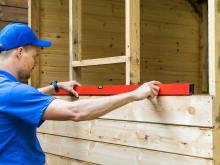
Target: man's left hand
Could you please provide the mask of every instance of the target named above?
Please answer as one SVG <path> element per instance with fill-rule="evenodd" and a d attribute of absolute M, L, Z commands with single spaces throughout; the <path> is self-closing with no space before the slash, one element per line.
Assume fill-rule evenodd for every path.
<path fill-rule="evenodd" d="M 77 86 L 82 86 L 76 81 L 69 81 L 65 82 L 58 82 L 58 87 L 61 89 L 63 89 L 71 93 L 77 97 L 79 97 L 78 93 L 74 90 L 74 87 Z"/>

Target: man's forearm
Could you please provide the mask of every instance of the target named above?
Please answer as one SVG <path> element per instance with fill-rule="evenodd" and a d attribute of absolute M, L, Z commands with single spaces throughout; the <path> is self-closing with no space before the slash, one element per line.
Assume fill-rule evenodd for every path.
<path fill-rule="evenodd" d="M 108 97 L 89 99 L 79 100 L 72 103 L 73 111 L 78 111 L 76 112 L 80 114 L 79 116 L 80 120 L 89 120 L 94 119 L 103 115 L 113 110 L 126 104 L 135 100 L 135 99 L 132 93 L 130 91 L 129 93 L 119 94 L 121 95 L 107 96 Z"/>
<path fill-rule="evenodd" d="M 40 88 L 38 88 L 38 91 L 43 92 L 41 93 L 52 94 L 50 93 L 54 92 L 54 87 L 51 85 L 48 86 Z"/>

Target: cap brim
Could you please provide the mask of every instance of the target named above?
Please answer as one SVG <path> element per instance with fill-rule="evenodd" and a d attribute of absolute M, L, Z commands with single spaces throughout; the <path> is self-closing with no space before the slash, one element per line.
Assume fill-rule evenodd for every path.
<path fill-rule="evenodd" d="M 32 43 L 32 45 L 42 47 L 50 47 L 52 44 L 52 42 L 45 40 L 37 40 L 36 42 Z"/>

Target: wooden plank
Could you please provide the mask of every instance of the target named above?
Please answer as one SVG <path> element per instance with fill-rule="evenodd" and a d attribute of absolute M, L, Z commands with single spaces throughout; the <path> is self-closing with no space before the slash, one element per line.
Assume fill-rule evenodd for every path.
<path fill-rule="evenodd" d="M 157 101 L 143 100 L 130 103 L 102 117 L 104 119 L 124 120 L 129 121 L 149 122 L 156 123 L 161 123 L 181 125 L 199 126 L 204 127 L 213 127 L 213 107 L 214 105 L 212 96 L 204 96 L 164 96 L 158 97 Z M 79 99 L 87 99 L 96 98 L 96 96 L 87 96 L 89 97 L 84 96 Z M 63 97 L 58 97 L 61 98 Z"/>
<path fill-rule="evenodd" d="M 65 58 L 69 55 L 67 53 L 63 54 L 43 54 L 43 53 L 39 56 L 41 56 L 40 65 L 52 67 L 66 67 L 68 66 L 68 62 L 69 62 L 67 58 Z"/>
<path fill-rule="evenodd" d="M 77 165 L 94 165 L 94 164 L 86 162 L 73 159 L 57 155 L 46 153 L 46 165 L 74 165 L 72 164 Z"/>
<path fill-rule="evenodd" d="M 24 8 L 28 8 L 28 0 L 1 0 L 0 3 L 0 5 L 10 6 Z"/>
<path fill-rule="evenodd" d="M 67 29 L 68 20 L 66 20 L 63 18 L 60 19 L 61 21 L 62 19 L 63 24 L 59 24 L 60 20 L 56 18 L 52 19 L 51 17 L 51 19 L 47 19 L 41 18 L 41 28 L 43 32 L 56 33 L 64 33 L 68 34 L 68 27 Z"/>
<path fill-rule="evenodd" d="M 142 149 L 116 145 L 104 143 L 89 141 L 85 140 L 62 137 L 39 133 L 38 136 L 40 140 L 42 146 L 44 150 L 48 153 L 54 154 L 71 158 L 85 161 L 100 164 L 110 165 L 115 164 L 127 165 L 140 164 L 152 164 L 169 165 L 174 163 L 180 165 L 193 165 L 197 164 L 202 165 L 212 165 L 213 161 L 212 160 L 186 156 L 160 152 Z"/>
<path fill-rule="evenodd" d="M 58 31 L 60 32 L 51 32 L 53 31 L 49 32 L 45 31 L 42 30 L 41 32 L 41 36 L 42 36 L 47 39 L 50 40 L 52 40 L 52 38 L 54 43 L 55 41 L 55 44 L 60 44 L 63 48 L 65 45 L 65 48 L 68 48 L 68 45 L 64 44 L 64 43 L 69 41 L 68 37 L 68 33 L 66 32 Z"/>
<path fill-rule="evenodd" d="M 68 15 L 67 9 L 68 11 L 69 7 L 69 1 L 65 0 L 59 1 L 61 0 L 49 0 L 45 1 L 43 0 L 41 3 L 41 8 L 44 9 L 48 9 L 43 12 L 50 12 L 48 13 L 55 12 L 62 12 L 62 14 L 59 14 L 57 13 L 58 18 L 59 17 L 63 15 Z M 53 14 L 55 13 L 51 14 L 54 15 L 55 18 L 57 16 Z M 67 18 L 66 18 L 67 20 L 69 19 Z"/>
<path fill-rule="evenodd" d="M 169 43 L 162 45 L 164 46 L 160 45 L 159 44 L 158 49 L 156 52 L 155 48 L 157 47 L 156 44 L 152 43 L 146 43 L 142 45 L 145 46 L 141 49 L 143 52 L 143 58 L 149 58 L 149 59 L 153 58 L 158 60 L 166 60 L 166 58 L 169 58 L 165 56 L 160 58 L 158 57 L 152 56 L 155 54 L 159 54 L 157 55 L 163 54 L 163 51 L 167 51 L 164 55 L 168 54 L 171 56 L 169 57 L 177 58 L 179 55 L 179 60 L 176 62 L 181 63 L 182 58 L 184 61 L 184 58 L 188 58 L 189 62 L 192 62 L 189 59 L 191 54 L 192 55 L 193 55 L 192 59 L 195 63 L 199 63 L 199 61 L 195 61 L 199 59 L 198 57 L 199 51 L 198 49 L 195 49 L 195 47 L 190 50 L 190 48 L 191 46 L 180 45 L 181 48 L 180 49 L 173 47 L 172 46 L 172 45 L 169 45 Z M 166 44 L 169 47 L 166 48 L 165 49 Z M 167 63 L 169 62 L 168 60 Z M 198 66 L 197 64 L 196 66 Z M 187 66 L 187 63 L 186 64 Z"/>
<path fill-rule="evenodd" d="M 28 24 L 33 30 L 38 37 L 40 37 L 40 21 L 39 17 L 40 13 L 39 14 L 40 7 L 39 0 L 28 0 Z M 35 67 L 31 74 L 31 76 L 29 80 L 28 81 L 29 85 L 30 85 L 36 88 L 40 87 L 40 58 L 38 55 L 36 58 Z M 38 52 L 39 54 L 39 49 Z"/>
<path fill-rule="evenodd" d="M 17 22 L 28 23 L 28 10 L 23 8 L 12 7 L 4 6 L 0 6 L 0 20 L 11 22 Z"/>
<path fill-rule="evenodd" d="M 52 80 L 56 80 L 60 82 L 64 81 L 68 81 L 68 74 L 67 69 L 68 71 L 68 66 L 66 67 L 50 66 L 43 66 L 42 64 L 40 74 L 40 84 L 42 87 L 41 83 L 49 85 Z"/>
<path fill-rule="evenodd" d="M 72 62 L 72 67 L 77 67 L 88 66 L 101 65 L 112 64 L 121 63 L 125 63 L 126 59 L 126 57 L 124 56 L 117 56 L 115 57 L 100 58 L 98 59 L 91 59 L 87 60 L 75 61 Z"/>
<path fill-rule="evenodd" d="M 55 54 L 61 56 L 59 55 L 64 55 L 68 56 L 69 50 L 61 47 L 57 48 L 49 49 L 41 49 L 41 53 L 43 54 L 47 54 L 54 55 Z"/>
<path fill-rule="evenodd" d="M 71 137 L 95 141 L 104 142 L 129 146 L 154 150 L 180 154 L 208 158 L 213 158 L 212 148 L 213 150 L 212 141 L 212 130 L 194 127 L 173 126 L 167 125 L 145 123 L 129 122 L 123 121 L 119 121 L 103 120 L 97 119 L 97 120 L 75 123 L 71 121 L 65 122 L 52 121 L 48 121 L 37 131 L 41 133 L 46 133 L 55 135 Z"/>
<path fill-rule="evenodd" d="M 195 96 L 189 97 L 158 97 L 158 103 L 154 104 L 150 102 L 145 100 L 140 102 L 134 102 L 131 106 L 133 107 L 123 109 L 120 111 L 115 111 L 105 116 L 104 118 L 108 118 L 112 119 L 116 118 L 120 119 L 129 120 L 145 121 L 163 123 L 175 124 L 186 125 L 192 125 L 212 127 L 213 125 L 212 111 L 213 107 L 212 108 L 213 102 L 212 97 L 208 96 L 204 96 L 199 97 Z M 149 111 L 153 110 L 152 115 Z M 126 111 L 130 108 L 130 112 Z"/>

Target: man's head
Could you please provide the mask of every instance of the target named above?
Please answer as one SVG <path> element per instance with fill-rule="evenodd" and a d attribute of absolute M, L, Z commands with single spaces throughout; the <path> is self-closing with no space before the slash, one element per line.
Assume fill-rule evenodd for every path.
<path fill-rule="evenodd" d="M 6 51 L 2 51 L 0 54 L 0 63 L 4 65 L 4 67 L 9 68 L 7 69 L 13 70 L 14 73 L 16 73 L 16 76 L 18 80 L 22 81 L 26 81 L 30 76 L 32 70 L 33 70 L 36 60 L 37 55 L 38 57 L 38 47 L 30 45 L 25 46 L 12 49 Z"/>
<path fill-rule="evenodd" d="M 38 48 L 41 47 L 47 47 L 51 46 L 51 41 L 39 40 L 34 33 L 31 28 L 30 29 L 27 25 L 18 23 L 13 23 L 15 24 L 10 24 L 3 28 L 1 32 L 0 33 L 0 69 L 4 69 L 14 73 L 18 80 L 22 80 L 26 79 L 30 77 L 30 74 L 33 69 L 35 64 L 35 60 L 38 55 Z"/>

